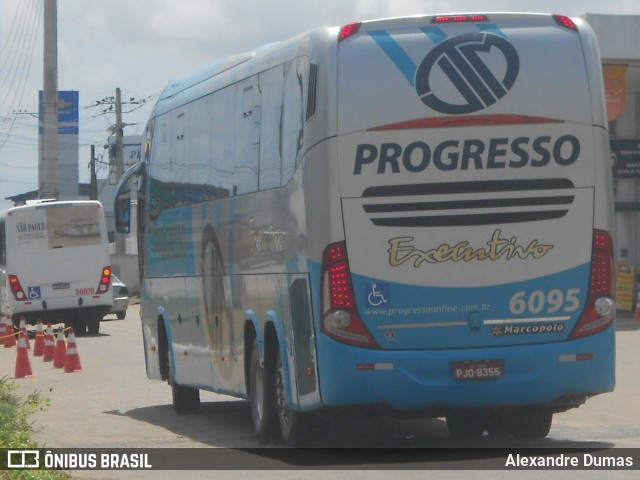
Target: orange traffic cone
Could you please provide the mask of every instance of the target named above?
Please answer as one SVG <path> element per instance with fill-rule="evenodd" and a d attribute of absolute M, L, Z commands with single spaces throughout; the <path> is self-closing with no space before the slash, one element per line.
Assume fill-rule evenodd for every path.
<path fill-rule="evenodd" d="M 53 360 L 55 355 L 55 338 L 53 334 L 53 330 L 50 322 L 47 327 L 44 339 L 43 361 L 48 362 Z"/>
<path fill-rule="evenodd" d="M 11 330 L 11 332 L 6 328 L 6 324 L 4 314 L 0 319 L 0 343 L 3 347 L 4 346 L 7 340 L 7 336 L 13 333 Z"/>
<path fill-rule="evenodd" d="M 82 370 L 78 352 L 74 330 L 72 327 L 69 332 L 68 339 L 68 346 L 65 360 L 64 369 L 66 373 L 70 373 L 76 371 Z"/>
<path fill-rule="evenodd" d="M 44 352 L 44 340 L 45 340 L 42 322 L 38 320 L 36 327 L 36 331 L 34 344 L 33 355 L 34 357 L 38 356 L 42 356 Z"/>
<path fill-rule="evenodd" d="M 54 368 L 63 368 L 65 363 L 66 351 L 66 342 L 63 329 L 58 332 L 57 338 L 54 355 L 53 362 Z"/>
<path fill-rule="evenodd" d="M 32 377 L 32 372 L 27 350 L 26 343 L 26 331 L 21 331 L 19 335 L 17 354 L 15 370 L 15 377 L 16 379 L 28 377 Z"/>
<path fill-rule="evenodd" d="M 13 323 L 10 316 L 5 319 L 5 335 L 4 348 L 10 348 L 16 345 L 16 341 Z"/>
<path fill-rule="evenodd" d="M 20 320 L 19 327 L 19 332 L 25 331 L 26 347 L 27 349 L 31 349 L 30 343 L 28 335 L 26 328 L 26 320 L 23 315 Z"/>

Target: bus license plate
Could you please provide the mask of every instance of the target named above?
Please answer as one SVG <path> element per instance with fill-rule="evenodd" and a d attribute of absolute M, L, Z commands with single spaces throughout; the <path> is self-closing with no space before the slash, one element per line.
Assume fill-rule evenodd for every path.
<path fill-rule="evenodd" d="M 465 381 L 470 380 L 488 380 L 502 377 L 504 373 L 504 362 L 501 360 L 490 360 L 486 361 L 470 361 L 456 362 L 452 363 L 452 371 L 453 377 L 457 380 Z"/>

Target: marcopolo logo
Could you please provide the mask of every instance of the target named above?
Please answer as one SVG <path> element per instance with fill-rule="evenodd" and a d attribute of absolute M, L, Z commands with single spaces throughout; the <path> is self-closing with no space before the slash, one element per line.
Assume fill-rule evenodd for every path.
<path fill-rule="evenodd" d="M 422 101 L 431 108 L 442 113 L 456 115 L 469 114 L 490 106 L 505 96 L 515 83 L 519 70 L 519 57 L 513 45 L 500 35 L 487 32 L 476 32 L 453 37 L 438 44 L 424 59 L 417 69 L 415 79 L 415 88 Z M 443 77 L 449 81 L 442 82 Z"/>

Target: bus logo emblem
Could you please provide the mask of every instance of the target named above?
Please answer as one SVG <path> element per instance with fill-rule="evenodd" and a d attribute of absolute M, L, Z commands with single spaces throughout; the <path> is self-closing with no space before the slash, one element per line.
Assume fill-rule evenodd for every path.
<path fill-rule="evenodd" d="M 440 43 L 426 56 L 417 70 L 415 80 L 416 93 L 426 105 L 441 113 L 456 115 L 469 114 L 489 107 L 505 96 L 515 83 L 519 70 L 519 57 L 513 45 L 500 35 L 486 32 L 475 32 L 454 37 Z M 488 64 L 484 61 L 490 53 L 492 57 L 501 54 L 506 62 L 506 68 Z M 441 79 L 443 74 L 450 82 L 438 86 L 432 81 L 435 75 Z M 456 91 L 460 98 L 454 102 L 454 98 Z M 455 89 L 451 93 L 451 85 Z"/>

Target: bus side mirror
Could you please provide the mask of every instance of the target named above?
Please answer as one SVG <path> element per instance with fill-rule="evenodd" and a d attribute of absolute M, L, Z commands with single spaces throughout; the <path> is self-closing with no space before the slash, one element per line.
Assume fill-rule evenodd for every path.
<path fill-rule="evenodd" d="M 145 163 L 139 162 L 128 169 L 121 178 L 118 184 L 114 204 L 115 222 L 116 232 L 127 234 L 131 232 L 131 186 L 145 171 Z"/>
<path fill-rule="evenodd" d="M 130 190 L 123 192 L 119 192 L 116 196 L 114 208 L 115 216 L 116 229 L 119 233 L 130 234 L 131 211 Z"/>

